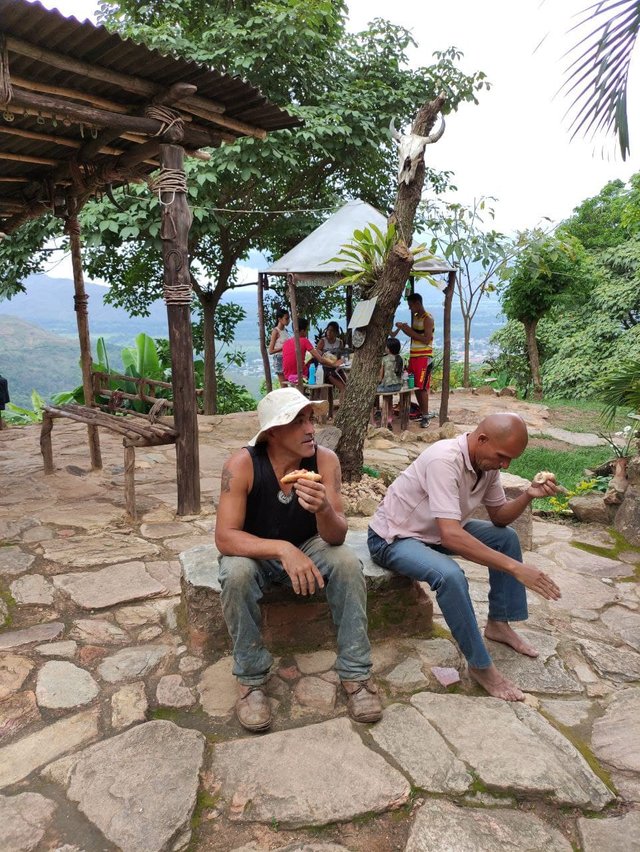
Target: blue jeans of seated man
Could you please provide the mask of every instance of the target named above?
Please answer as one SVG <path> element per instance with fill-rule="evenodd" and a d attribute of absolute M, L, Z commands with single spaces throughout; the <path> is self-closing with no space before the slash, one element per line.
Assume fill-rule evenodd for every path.
<path fill-rule="evenodd" d="M 470 666 L 476 668 L 488 668 L 492 662 L 481 635 L 469 593 L 468 581 L 463 571 L 447 549 L 439 545 L 428 545 L 414 538 L 395 539 L 390 545 L 369 527 L 368 544 L 373 561 L 383 567 L 416 580 L 427 582 L 435 593 L 445 621 Z M 528 615 L 525 586 L 510 574 L 489 568 L 489 618 L 496 621 L 524 621 Z M 498 527 L 488 521 L 472 520 L 465 525 L 464 530 L 490 548 L 521 562 L 522 558 L 520 543 L 515 531 L 509 527 Z"/>
<path fill-rule="evenodd" d="M 261 615 L 259 603 L 265 589 L 271 584 L 279 584 L 291 587 L 291 581 L 278 560 L 256 560 L 244 557 L 221 556 L 219 576 L 222 589 L 221 598 L 223 613 L 233 644 L 234 674 L 242 684 L 256 686 L 266 681 L 273 659 L 263 644 L 261 634 Z M 325 579 L 326 597 L 337 632 L 337 656 L 335 667 L 337 673 L 342 680 L 360 681 L 369 678 L 371 667 L 371 649 L 367 633 L 366 588 L 359 559 L 354 551 L 346 545 L 330 546 L 317 535 L 300 545 L 300 550 L 308 556 Z"/>

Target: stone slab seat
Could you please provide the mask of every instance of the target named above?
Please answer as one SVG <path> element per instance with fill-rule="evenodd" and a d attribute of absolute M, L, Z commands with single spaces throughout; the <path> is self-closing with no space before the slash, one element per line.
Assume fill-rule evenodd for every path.
<path fill-rule="evenodd" d="M 373 641 L 405 636 L 429 638 L 432 632 L 433 604 L 422 585 L 381 568 L 371 561 L 366 544 L 366 532 L 349 531 L 347 541 L 359 555 L 367 587 L 369 635 Z M 218 655 L 231 649 L 231 644 L 222 614 L 218 573 L 218 551 L 214 544 L 200 545 L 180 553 L 182 597 L 190 652 Z M 324 591 L 304 598 L 281 586 L 273 586 L 265 594 L 261 602 L 264 641 L 270 649 L 280 653 L 300 652 L 335 647 L 335 631 Z"/>

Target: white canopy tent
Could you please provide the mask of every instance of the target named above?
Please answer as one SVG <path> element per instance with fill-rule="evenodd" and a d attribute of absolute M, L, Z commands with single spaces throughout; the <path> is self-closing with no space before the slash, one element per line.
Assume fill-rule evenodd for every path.
<path fill-rule="evenodd" d="M 268 276 L 286 276 L 298 358 L 298 380 L 302 383 L 302 361 L 299 343 L 296 288 L 309 286 L 325 288 L 334 284 L 340 280 L 344 264 L 333 260 L 340 252 L 343 246 L 352 241 L 355 230 L 362 230 L 372 223 L 384 232 L 387 228 L 387 217 L 378 210 L 362 200 L 356 199 L 346 203 L 292 249 L 259 274 L 258 305 L 261 350 L 263 359 L 267 389 L 272 389 L 271 373 L 265 338 L 264 291 L 268 286 Z M 444 300 L 443 332 L 444 338 L 443 381 L 443 399 L 446 415 L 445 382 L 446 377 L 446 396 L 448 400 L 448 378 L 449 372 L 451 303 L 455 282 L 456 269 L 443 259 L 434 256 L 414 266 L 414 270 L 427 271 L 432 275 L 447 274 L 447 284 L 443 282 Z M 352 287 L 348 285 L 346 296 L 346 320 L 349 325 L 353 311 L 352 298 Z"/>

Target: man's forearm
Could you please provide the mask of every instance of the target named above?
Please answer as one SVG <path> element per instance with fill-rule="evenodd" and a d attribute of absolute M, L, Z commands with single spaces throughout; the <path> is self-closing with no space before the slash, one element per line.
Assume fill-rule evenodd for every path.
<path fill-rule="evenodd" d="M 336 512 L 330 504 L 325 509 L 316 513 L 316 519 L 318 530 L 318 534 L 327 544 L 334 545 L 340 545 L 344 543 L 348 528 L 347 522 L 344 515 Z"/>
<path fill-rule="evenodd" d="M 525 491 L 516 498 L 515 498 L 498 507 L 492 507 L 491 512 L 491 519 L 494 524 L 502 526 L 506 526 L 516 520 L 529 505 L 533 498 L 529 496 L 528 491 Z"/>
<path fill-rule="evenodd" d="M 487 546 L 460 527 L 443 538 L 442 545 L 456 555 L 482 565 L 512 574 L 518 563 L 513 559 Z"/>
<path fill-rule="evenodd" d="M 258 559 L 276 559 L 281 560 L 286 549 L 292 546 L 290 542 L 282 540 L 261 538 L 241 530 L 231 530 L 216 538 L 216 545 L 221 554 L 227 556 L 241 556 Z"/>

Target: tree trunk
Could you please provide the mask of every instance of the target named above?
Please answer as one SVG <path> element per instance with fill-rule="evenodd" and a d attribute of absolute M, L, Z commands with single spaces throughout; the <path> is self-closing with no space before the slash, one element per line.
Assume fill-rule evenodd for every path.
<path fill-rule="evenodd" d="M 412 241 L 415 213 L 421 197 L 425 174 L 424 158 L 420 157 L 414 178 L 410 182 L 399 184 L 394 211 L 388 220 L 396 224 L 398 238 L 378 278 L 366 298 L 377 297 L 377 303 L 366 332 L 365 342 L 354 354 L 349 378 L 335 424 L 343 431 L 337 448 L 344 479 L 348 481 L 359 480 L 362 475 L 363 449 L 386 339 L 413 265 L 413 258 L 409 250 Z M 419 110 L 413 123 L 412 133 L 423 136 L 429 134 L 445 101 L 444 96 L 440 95 Z"/>
<path fill-rule="evenodd" d="M 204 389 L 203 402 L 204 406 L 203 413 L 209 415 L 217 413 L 217 384 L 215 364 L 215 345 L 214 322 L 217 301 L 212 293 L 207 292 L 200 296 L 203 312 L 204 361 Z"/>
<path fill-rule="evenodd" d="M 468 388 L 470 384 L 470 344 L 471 322 L 470 316 L 463 314 L 464 334 L 464 356 L 463 379 L 463 384 L 465 388 Z"/>
<path fill-rule="evenodd" d="M 541 400 L 543 396 L 543 391 L 537 342 L 536 337 L 536 331 L 538 320 L 524 322 L 525 329 L 527 349 L 532 378 L 533 384 L 533 396 L 535 400 Z"/>

